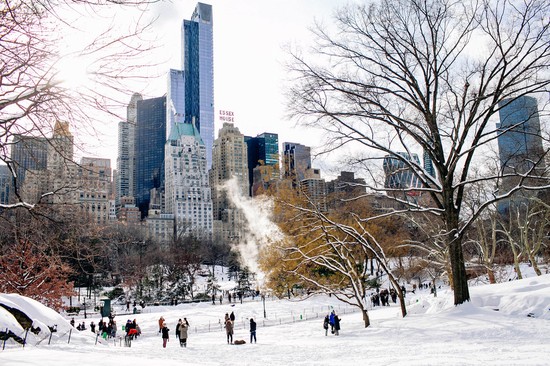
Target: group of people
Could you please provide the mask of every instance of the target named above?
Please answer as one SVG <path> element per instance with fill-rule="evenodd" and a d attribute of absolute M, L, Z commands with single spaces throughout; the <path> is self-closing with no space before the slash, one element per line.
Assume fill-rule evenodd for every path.
<path fill-rule="evenodd" d="M 182 319 L 180 318 L 177 323 L 175 333 L 176 333 L 176 337 L 179 341 L 181 347 L 187 347 L 188 331 L 190 325 L 186 317 Z M 161 333 L 163 341 L 163 348 L 166 348 L 166 346 L 169 341 L 169 334 L 170 330 L 167 326 L 166 322 L 163 316 L 161 316 L 158 321 L 159 327 L 159 333 Z"/>
<path fill-rule="evenodd" d="M 325 336 L 327 336 L 329 327 L 330 327 L 331 331 L 331 333 L 337 336 L 339 335 L 340 327 L 340 321 L 341 319 L 336 314 L 334 310 L 332 310 L 330 314 L 325 316 L 323 324 L 323 328 L 325 329 Z"/>
<path fill-rule="evenodd" d="M 227 344 L 233 344 L 233 340 L 234 328 L 235 316 L 233 311 L 231 314 L 226 313 L 225 315 L 224 326 L 226 330 L 227 340 Z M 250 343 L 257 343 L 256 333 L 257 325 L 253 318 L 250 318 L 250 325 L 249 329 L 250 333 Z"/>
<path fill-rule="evenodd" d="M 397 292 L 393 288 L 389 290 L 387 289 L 383 289 L 380 291 L 371 295 L 371 300 L 372 306 L 390 306 L 389 300 L 391 296 L 392 303 L 396 303 L 397 301 Z"/>

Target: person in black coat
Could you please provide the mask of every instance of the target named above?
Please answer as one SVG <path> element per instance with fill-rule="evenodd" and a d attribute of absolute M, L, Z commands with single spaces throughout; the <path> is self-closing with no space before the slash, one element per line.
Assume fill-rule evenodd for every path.
<path fill-rule="evenodd" d="M 163 344 L 163 348 L 166 348 L 166 345 L 169 340 L 169 329 L 166 325 L 166 323 L 163 323 L 163 326 L 161 330 L 162 334 Z"/>
<path fill-rule="evenodd" d="M 339 335 L 340 325 L 340 320 L 341 320 L 338 315 L 335 314 L 334 319 L 334 333 L 337 337 Z"/>
<path fill-rule="evenodd" d="M 257 325 L 255 321 L 254 321 L 252 317 L 250 320 L 250 343 L 252 343 L 253 339 L 255 344 L 256 342 L 256 331 Z"/>

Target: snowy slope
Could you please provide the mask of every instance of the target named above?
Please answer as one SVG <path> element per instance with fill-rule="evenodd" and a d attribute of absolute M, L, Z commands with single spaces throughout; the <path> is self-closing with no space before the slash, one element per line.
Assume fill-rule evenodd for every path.
<path fill-rule="evenodd" d="M 451 291 L 442 289 L 434 299 L 426 289 L 407 295 L 409 316 L 401 319 L 398 305 L 370 310 L 371 326 L 365 330 L 360 313 L 348 313 L 331 297 L 317 297 L 299 302 L 283 300 L 266 300 L 267 319 L 264 324 L 262 301 L 256 301 L 230 305 L 188 304 L 171 307 L 147 307 L 147 313 L 127 316 L 136 319 L 145 333 L 128 348 L 115 341 L 95 346 L 93 334 L 89 331 L 81 332 L 67 343 L 67 335 L 60 336 L 49 346 L 44 342 L 24 348 L 9 343 L 0 354 L 0 365 L 134 365 L 291 365 L 362 365 L 366 364 L 401 365 L 550 365 L 550 275 L 499 284 L 471 287 L 472 302 L 454 307 Z M 237 317 L 238 328 L 234 338 L 247 340 L 247 344 L 240 346 L 228 345 L 219 323 L 225 313 L 232 311 Z M 54 320 L 61 324 L 61 320 L 31 301 L 26 303 L 9 295 L 1 295 L 0 302 L 7 299 L 32 312 L 43 324 Z M 324 335 L 321 317 L 333 307 L 342 317 L 341 336 Z M 191 325 L 187 349 L 180 348 L 174 334 L 177 318 L 188 318 Z M 171 328 L 171 338 L 168 347 L 164 350 L 158 332 L 157 320 L 162 314 Z M 258 344 L 249 344 L 246 325 L 251 316 L 258 322 Z M 11 320 L 0 312 L 1 326 L 7 326 Z M 123 325 L 127 317 L 117 316 L 118 323 Z"/>

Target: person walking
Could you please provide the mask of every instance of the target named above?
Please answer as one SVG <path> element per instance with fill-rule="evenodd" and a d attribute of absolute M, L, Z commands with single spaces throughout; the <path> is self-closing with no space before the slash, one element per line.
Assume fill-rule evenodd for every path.
<path fill-rule="evenodd" d="M 323 327 L 325 330 L 325 336 L 329 335 L 328 334 L 329 322 L 329 315 L 326 315 L 324 319 L 323 326 Z"/>
<path fill-rule="evenodd" d="M 161 329 L 162 336 L 163 342 L 163 348 L 166 348 L 167 343 L 169 340 L 169 329 L 166 324 L 167 323 L 163 323 L 163 327 Z"/>
<path fill-rule="evenodd" d="M 189 325 L 186 319 L 182 322 L 179 328 L 179 334 L 180 346 L 182 347 L 186 347 L 187 340 L 188 336 L 188 331 Z"/>
<path fill-rule="evenodd" d="M 232 323 L 231 319 L 227 319 L 225 323 L 226 332 L 227 338 L 227 342 L 228 344 L 232 344 L 233 342 L 233 331 L 234 327 L 233 326 L 233 321 Z"/>
<path fill-rule="evenodd" d="M 231 321 L 234 322 L 235 321 L 235 317 L 234 312 L 231 312 L 230 317 Z"/>
<path fill-rule="evenodd" d="M 253 339 L 255 344 L 256 342 L 256 331 L 257 325 L 255 321 L 254 321 L 252 317 L 250 320 L 250 343 L 252 343 Z"/>
<path fill-rule="evenodd" d="M 334 318 L 334 333 L 337 337 L 339 335 L 340 325 L 340 318 L 335 313 Z"/>
<path fill-rule="evenodd" d="M 182 319 L 179 319 L 177 325 L 176 324 L 176 329 L 175 334 L 176 332 L 176 336 L 178 339 L 182 339 L 180 337 L 180 328 L 182 324 Z M 181 343 L 181 340 L 180 341 Z"/>
<path fill-rule="evenodd" d="M 329 317 L 329 323 L 331 327 L 331 333 L 334 334 L 334 324 L 335 312 L 336 311 L 332 310 Z"/>

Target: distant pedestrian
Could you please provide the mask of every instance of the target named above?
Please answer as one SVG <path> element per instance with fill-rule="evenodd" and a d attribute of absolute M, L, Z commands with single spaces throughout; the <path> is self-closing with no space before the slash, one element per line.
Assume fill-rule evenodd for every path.
<path fill-rule="evenodd" d="M 331 333 L 334 334 L 334 324 L 335 312 L 336 311 L 332 310 L 329 317 L 329 323 L 331 327 Z"/>
<path fill-rule="evenodd" d="M 90 329 L 92 333 L 95 333 L 95 328 L 96 326 L 94 322 L 92 320 L 90 324 Z"/>
<path fill-rule="evenodd" d="M 219 300 L 220 306 L 222 304 L 223 300 L 223 295 L 220 295 Z"/>
<path fill-rule="evenodd" d="M 182 347 L 186 347 L 188 335 L 188 331 L 189 325 L 187 321 L 186 320 L 180 324 L 179 333 L 180 346 Z"/>
<path fill-rule="evenodd" d="M 231 319 L 227 319 L 225 323 L 226 332 L 227 338 L 227 342 L 228 344 L 232 344 L 233 342 L 233 331 L 234 327 L 233 326 L 233 321 L 232 323 Z"/>
<path fill-rule="evenodd" d="M 75 321 L 73 317 L 70 322 L 71 326 L 75 327 L 73 326 L 75 326 Z"/>
<path fill-rule="evenodd" d="M 163 343 L 163 348 L 166 348 L 166 345 L 169 340 L 169 329 L 166 325 L 166 323 L 163 323 L 163 327 L 161 328 Z"/>
<path fill-rule="evenodd" d="M 159 333 L 161 333 L 163 326 L 165 322 L 165 320 L 162 315 L 158 320 L 159 328 Z"/>
<path fill-rule="evenodd" d="M 339 335 L 340 325 L 340 318 L 335 313 L 334 320 L 334 333 L 337 337 Z"/>
<path fill-rule="evenodd" d="M 324 319 L 323 326 L 323 327 L 325 330 L 325 336 L 329 335 L 328 334 L 329 322 L 329 315 L 326 315 Z"/>
<path fill-rule="evenodd" d="M 252 343 L 253 339 L 255 344 L 256 342 L 256 329 L 257 325 L 255 321 L 254 321 L 252 317 L 250 320 L 250 343 Z"/>
<path fill-rule="evenodd" d="M 179 319 L 177 324 L 176 327 L 175 334 L 176 332 L 176 338 L 179 339 L 180 337 L 180 328 L 182 323 L 182 319 Z"/>
<path fill-rule="evenodd" d="M 231 312 L 230 317 L 230 319 L 233 323 L 235 321 L 235 317 L 234 312 Z"/>

